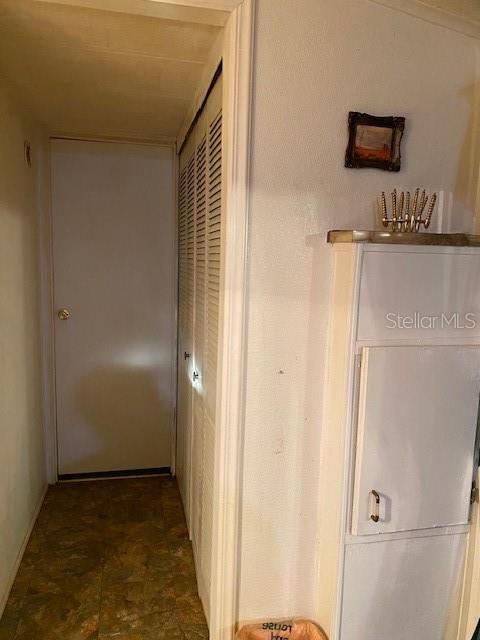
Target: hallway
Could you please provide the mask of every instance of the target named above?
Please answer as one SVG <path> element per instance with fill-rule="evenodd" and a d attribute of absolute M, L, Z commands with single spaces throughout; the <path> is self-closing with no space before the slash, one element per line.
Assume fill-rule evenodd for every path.
<path fill-rule="evenodd" d="M 192 549 L 189 541 L 180 499 L 175 481 L 165 477 L 96 481 L 56 485 L 50 488 L 28 545 L 0 625 L 0 640 L 75 640 L 92 639 L 141 640 L 199 640 L 208 638 L 208 631 L 197 591 Z"/>

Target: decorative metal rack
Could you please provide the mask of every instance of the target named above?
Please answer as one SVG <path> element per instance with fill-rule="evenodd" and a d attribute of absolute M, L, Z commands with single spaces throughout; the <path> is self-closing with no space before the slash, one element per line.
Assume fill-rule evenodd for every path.
<path fill-rule="evenodd" d="M 419 232 L 420 228 L 428 229 L 430 225 L 437 199 L 437 194 L 427 195 L 424 189 L 420 194 L 420 188 L 416 188 L 412 200 L 410 191 L 397 193 L 395 188 L 391 195 L 391 217 L 388 216 L 387 203 L 385 192 L 381 193 L 380 200 L 382 219 L 382 223 L 384 227 L 390 227 L 391 232 L 404 232 L 415 233 Z"/>

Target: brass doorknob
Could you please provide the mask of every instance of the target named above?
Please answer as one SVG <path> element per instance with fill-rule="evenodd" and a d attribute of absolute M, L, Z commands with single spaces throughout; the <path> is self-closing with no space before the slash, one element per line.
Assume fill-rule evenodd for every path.
<path fill-rule="evenodd" d="M 69 310 L 64 308 L 59 310 L 57 315 L 60 320 L 66 320 L 70 317 L 70 313 Z"/>

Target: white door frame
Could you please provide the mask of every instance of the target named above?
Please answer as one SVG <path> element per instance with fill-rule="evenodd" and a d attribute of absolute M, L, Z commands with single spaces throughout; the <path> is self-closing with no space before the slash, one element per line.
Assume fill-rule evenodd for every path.
<path fill-rule="evenodd" d="M 210 63 L 209 73 L 213 74 L 222 59 L 224 142 L 224 201 L 222 243 L 228 250 L 224 251 L 221 273 L 222 310 L 219 337 L 219 365 L 217 379 L 215 436 L 211 590 L 208 616 L 211 640 L 233 640 L 238 619 L 239 555 L 239 543 L 244 405 L 246 302 L 247 281 L 246 277 L 251 113 L 255 0 L 243 0 L 230 14 L 225 27 L 225 40 L 221 51 L 217 51 Z M 188 120 L 180 132 L 179 141 L 181 147 L 190 124 Z M 206 93 L 197 95 L 196 107 L 202 104 Z M 228 9 L 229 0 L 225 0 L 223 8 Z"/>
<path fill-rule="evenodd" d="M 232 13 L 227 24 L 228 43 L 224 61 L 225 123 L 226 156 L 225 165 L 225 219 L 224 242 L 228 250 L 224 255 L 223 276 L 223 325 L 220 331 L 219 347 L 220 359 L 217 393 L 215 452 L 215 469 L 211 591 L 210 608 L 210 639 L 215 640 L 233 640 L 238 618 L 238 595 L 240 567 L 239 542 L 242 471 L 242 451 L 245 401 L 245 368 L 247 275 L 246 271 L 250 158 L 251 116 L 255 0 L 245 0 Z"/>
<path fill-rule="evenodd" d="M 57 483 L 58 467 L 56 420 L 55 358 L 54 333 L 53 263 L 53 224 L 51 204 L 51 194 L 50 139 L 47 140 L 45 156 L 39 168 L 39 184 L 44 188 L 48 188 L 48 193 L 40 198 L 38 213 L 38 240 L 39 262 L 40 312 L 42 395 L 42 417 L 44 436 L 46 479 L 49 485 Z"/>
<path fill-rule="evenodd" d="M 255 0 L 200 0 L 191 4 L 228 11 L 226 51 L 224 60 L 226 157 L 225 162 L 225 244 L 229 247 L 224 259 L 224 273 L 223 325 L 220 332 L 220 363 L 217 400 L 218 430 L 215 453 L 216 477 L 214 503 L 211 612 L 211 640 L 232 640 L 237 622 L 238 602 L 240 499 L 244 405 L 247 233 L 250 153 L 250 129 L 254 18 Z M 40 208 L 39 225 L 41 290 L 41 304 L 43 391 L 43 416 L 45 436 L 47 479 L 51 485 L 57 481 L 57 453 L 55 375 L 52 237 L 52 223 L 51 206 Z M 185 0 L 167 0 L 171 4 L 186 5 Z"/>
<path fill-rule="evenodd" d="M 461 597 L 460 619 L 457 638 L 459 640 L 470 640 L 478 622 L 480 614 L 480 505 L 478 498 L 472 506 L 471 513 L 471 524 L 468 539 Z M 480 470 L 476 469 L 476 481 L 478 488 L 480 481 Z"/>
<path fill-rule="evenodd" d="M 41 362 L 42 380 L 42 411 L 45 451 L 46 477 L 48 484 L 52 485 L 58 482 L 57 410 L 56 403 L 55 334 L 54 281 L 53 240 L 53 223 L 51 193 L 50 141 L 57 138 L 73 139 L 83 141 L 103 142 L 117 144 L 153 145 L 170 148 L 172 154 L 173 168 L 175 172 L 176 154 L 175 145 L 155 141 L 151 142 L 95 137 L 57 136 L 51 135 L 48 141 L 48 158 L 42 162 L 40 184 L 48 183 L 50 188 L 48 198 L 42 197 L 38 215 L 40 291 Z M 174 313 L 175 339 L 172 351 L 172 357 L 176 363 L 177 338 L 177 319 Z M 177 368 L 175 364 L 173 375 L 173 391 L 176 395 L 176 384 Z M 173 441 L 176 432 L 175 411 L 171 427 Z M 175 285 L 173 302 L 176 308 L 178 303 Z M 176 252 L 176 234 L 174 240 Z M 43 205 L 48 199 L 48 206 Z M 175 461 L 171 460 L 173 469 Z M 177 275 L 175 267 L 175 283 Z"/>

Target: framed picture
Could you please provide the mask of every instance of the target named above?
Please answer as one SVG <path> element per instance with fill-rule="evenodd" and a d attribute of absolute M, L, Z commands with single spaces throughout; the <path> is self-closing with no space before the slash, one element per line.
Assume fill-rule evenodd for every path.
<path fill-rule="evenodd" d="M 380 117 L 358 112 L 350 112 L 348 121 L 349 125 L 349 138 L 344 165 L 348 168 L 376 168 L 389 171 L 399 171 L 401 167 L 401 142 L 405 125 L 405 117 Z"/>

